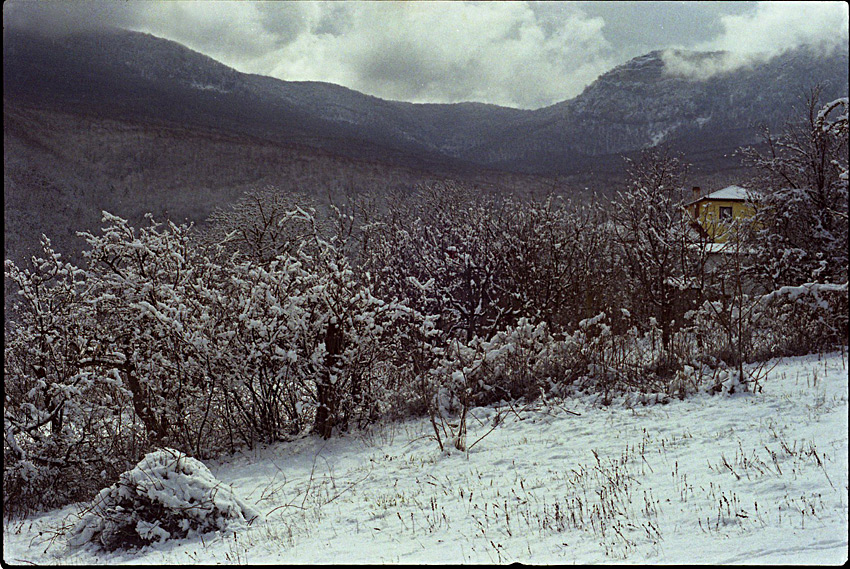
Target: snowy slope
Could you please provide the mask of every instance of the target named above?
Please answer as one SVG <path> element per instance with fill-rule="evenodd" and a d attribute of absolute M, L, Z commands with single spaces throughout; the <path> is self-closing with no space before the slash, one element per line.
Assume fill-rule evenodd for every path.
<path fill-rule="evenodd" d="M 426 421 L 413 421 L 330 441 L 308 438 L 244 454 L 209 467 L 217 478 L 232 485 L 238 495 L 264 514 L 249 530 L 159 544 L 134 553 L 102 554 L 89 549 L 71 550 L 53 529 L 69 521 L 75 507 L 4 525 L 4 561 L 17 564 L 208 563 L 542 563 L 843 563 L 848 557 L 848 355 L 838 353 L 773 361 L 762 393 L 730 396 L 699 395 L 687 400 L 644 406 L 620 400 L 608 407 L 595 406 L 591 397 L 536 404 L 533 409 L 478 408 L 469 423 L 468 452 L 439 453 Z M 501 424 L 491 431 L 497 415 Z"/>

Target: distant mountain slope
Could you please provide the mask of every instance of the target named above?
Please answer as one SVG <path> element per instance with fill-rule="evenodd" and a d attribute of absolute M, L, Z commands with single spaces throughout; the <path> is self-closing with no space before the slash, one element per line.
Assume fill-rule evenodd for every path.
<path fill-rule="evenodd" d="M 258 137 L 189 124 L 111 118 L 106 116 L 21 105 L 7 99 L 4 103 L 4 256 L 20 262 L 37 251 L 40 235 L 45 232 L 62 253 L 77 253 L 82 245 L 75 232 L 99 228 L 102 209 L 130 219 L 135 224 L 142 224 L 144 214 L 150 212 L 159 220 L 203 222 L 216 207 L 225 207 L 247 190 L 272 185 L 283 191 L 298 191 L 314 195 L 322 203 L 330 196 L 344 203 L 348 191 L 374 190 L 378 193 L 411 188 L 417 184 L 449 177 L 466 181 L 488 191 L 533 191 L 539 193 L 551 189 L 551 179 L 476 169 L 430 171 L 382 161 L 348 157 L 302 144 L 272 141 Z"/>
<path fill-rule="evenodd" d="M 287 82 L 260 76 L 240 73 L 176 43 L 145 34 L 118 30 L 50 39 L 14 30 L 4 35 L 4 99 L 119 119 L 152 120 L 170 124 L 188 124 L 259 137 L 274 142 L 299 142 L 360 158 L 387 159 L 414 166 L 452 165 L 453 156 L 442 148 L 464 143 L 443 135 L 447 127 L 462 123 L 477 131 L 492 117 L 477 118 L 488 105 L 423 105 L 386 101 L 332 84 L 311 82 Z M 523 112 L 504 108 L 501 113 L 515 114 Z"/>
<path fill-rule="evenodd" d="M 819 81 L 826 84 L 826 96 L 847 94 L 847 50 L 825 57 L 803 50 L 788 52 L 769 61 L 702 79 L 672 75 L 666 70 L 661 51 L 649 53 L 605 73 L 577 98 L 533 111 L 478 104 L 416 104 L 383 100 L 332 84 L 316 82 L 292 82 L 241 73 L 174 42 L 145 34 L 120 30 L 47 39 L 13 30 L 4 35 L 4 98 L 121 118 L 142 118 L 214 128 L 281 142 L 300 142 L 354 157 L 389 160 L 407 165 L 438 168 L 465 163 L 545 174 L 574 172 L 589 165 L 595 156 L 627 152 L 664 142 L 674 142 L 688 149 L 716 148 L 724 152 L 753 139 L 752 121 L 766 121 L 774 126 L 786 118 L 802 93 Z M 679 57 L 704 60 L 723 54 L 678 53 Z"/>
<path fill-rule="evenodd" d="M 43 231 L 60 244 L 73 243 L 75 230 L 96 227 L 102 207 L 138 221 L 144 212 L 201 222 L 216 206 L 228 203 L 250 187 L 266 184 L 324 194 L 351 187 L 383 189 L 452 176 L 489 188 L 539 192 L 547 189 L 604 191 L 623 172 L 621 155 L 663 142 L 685 152 L 702 176 L 740 166 L 730 154 L 738 145 L 754 141 L 753 121 L 765 121 L 775 127 L 792 114 L 791 108 L 815 82 L 824 82 L 827 99 L 847 94 L 847 50 L 825 57 L 800 49 L 764 63 L 700 79 L 670 75 L 660 51 L 636 58 L 602 75 L 576 98 L 537 110 L 523 110 L 478 103 L 420 104 L 384 100 L 329 83 L 288 81 L 241 73 L 172 41 L 120 29 L 50 38 L 6 27 L 3 38 L 4 120 L 4 207 L 6 257 L 23 258 L 33 251 Z M 722 55 L 683 53 L 682 58 L 706 61 Z"/>
<path fill-rule="evenodd" d="M 800 107 L 801 98 L 817 83 L 822 83 L 827 101 L 846 94 L 848 90 L 848 56 L 846 50 L 824 57 L 804 49 L 788 52 L 765 62 L 699 79 L 672 74 L 666 70 L 662 52 L 656 51 L 634 59 L 602 75 L 577 97 L 534 112 L 518 124 L 510 125 L 515 139 L 503 138 L 486 142 L 466 158 L 485 163 L 501 160 L 504 167 L 534 171 L 562 172 L 569 169 L 569 158 L 584 157 L 584 163 L 594 164 L 593 157 L 630 152 L 663 143 L 669 144 L 694 158 L 711 150 L 720 156 L 742 145 L 758 141 L 757 122 L 776 127 L 795 115 L 794 106 Z M 679 57 L 702 60 L 723 57 L 721 53 L 693 53 L 678 53 Z"/>

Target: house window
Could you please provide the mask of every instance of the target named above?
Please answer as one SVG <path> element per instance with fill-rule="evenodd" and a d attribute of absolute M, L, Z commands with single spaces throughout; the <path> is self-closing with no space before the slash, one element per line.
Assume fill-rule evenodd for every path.
<path fill-rule="evenodd" d="M 719 209 L 719 220 L 731 220 L 733 216 L 733 207 L 724 207 L 720 206 Z"/>

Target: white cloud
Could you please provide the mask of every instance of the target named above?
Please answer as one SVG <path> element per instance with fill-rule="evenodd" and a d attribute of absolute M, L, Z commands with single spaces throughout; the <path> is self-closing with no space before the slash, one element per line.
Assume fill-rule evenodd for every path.
<path fill-rule="evenodd" d="M 776 54 L 760 53 L 714 52 L 708 57 L 703 56 L 704 52 L 683 51 L 674 49 L 663 50 L 661 57 L 664 62 L 666 72 L 673 75 L 702 79 L 706 79 L 720 73 L 728 72 L 737 69 L 762 61 Z"/>
<path fill-rule="evenodd" d="M 404 3 L 349 4 L 345 33 L 323 33 L 315 28 L 306 30 L 290 43 L 264 56 L 263 61 L 271 75 L 290 80 L 321 80 L 335 82 L 385 98 L 449 102 L 475 100 L 515 106 L 534 107 L 571 97 L 610 66 L 611 48 L 600 33 L 605 22 L 600 18 L 588 18 L 577 12 L 553 31 L 547 31 L 527 3 L 505 2 L 466 3 L 468 2 Z"/>
<path fill-rule="evenodd" d="M 706 77 L 769 59 L 788 50 L 804 46 L 828 52 L 848 44 L 848 4 L 844 2 L 775 2 L 759 2 L 749 13 L 721 16 L 722 33 L 712 40 L 697 45 L 695 49 L 702 51 L 722 50 L 728 52 L 718 57 L 701 59 L 686 58 L 673 50 L 663 54 L 667 70 L 673 73 L 691 76 Z"/>
<path fill-rule="evenodd" d="M 133 29 L 145 31 L 177 41 L 231 65 L 245 60 L 260 56 L 275 46 L 277 34 L 266 29 L 262 13 L 255 2 L 208 1 L 204 2 L 139 2 L 136 6 L 136 24 Z"/>
<path fill-rule="evenodd" d="M 760 2 L 751 13 L 722 16 L 721 21 L 724 31 L 719 37 L 708 44 L 710 47 L 747 54 L 762 53 L 776 54 L 789 49 L 805 45 L 827 49 L 831 49 L 841 44 L 848 45 L 848 3 L 841 1 L 817 2 L 777 2 Z"/>
<path fill-rule="evenodd" d="M 200 2 L 145 2 L 139 12 L 136 28 L 179 41 L 243 71 L 264 74 L 288 80 L 312 80 L 333 82 L 384 98 L 431 102 L 482 101 L 512 106 L 537 107 L 571 97 L 612 65 L 612 48 L 602 35 L 604 19 L 588 17 L 577 9 L 553 27 L 524 2 L 296 2 L 268 3 Z"/>

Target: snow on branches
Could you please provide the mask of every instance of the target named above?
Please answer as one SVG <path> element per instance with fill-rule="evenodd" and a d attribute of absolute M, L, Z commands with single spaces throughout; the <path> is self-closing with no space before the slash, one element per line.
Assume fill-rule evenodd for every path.
<path fill-rule="evenodd" d="M 68 542 L 73 548 L 92 544 L 110 551 L 117 549 L 131 549 L 171 539 L 185 538 L 209 532 L 232 530 L 246 525 L 259 516 L 258 512 L 235 496 L 232 490 L 217 480 L 203 463 L 173 449 L 163 448 L 147 454 L 135 467 L 121 474 L 116 483 L 100 491 L 71 529 Z"/>

